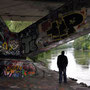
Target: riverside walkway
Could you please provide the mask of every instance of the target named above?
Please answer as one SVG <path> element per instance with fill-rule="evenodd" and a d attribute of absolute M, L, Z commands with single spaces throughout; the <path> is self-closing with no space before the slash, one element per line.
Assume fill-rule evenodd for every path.
<path fill-rule="evenodd" d="M 68 83 L 66 84 L 63 83 L 61 84 L 58 83 L 58 72 L 54 71 L 48 70 L 44 67 L 41 65 L 40 67 L 40 64 L 37 68 L 38 72 L 35 76 L 28 76 L 21 78 L 11 78 L 1 77 L 0 80 L 0 90 L 90 90 L 90 87 L 87 87 L 83 85 L 79 84 L 77 84 L 74 80 L 68 79 Z"/>

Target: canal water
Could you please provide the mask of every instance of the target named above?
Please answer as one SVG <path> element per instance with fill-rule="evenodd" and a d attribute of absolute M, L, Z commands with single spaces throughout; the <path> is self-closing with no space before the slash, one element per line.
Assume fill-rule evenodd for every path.
<path fill-rule="evenodd" d="M 78 80 L 77 83 L 81 83 L 82 82 L 88 85 L 89 87 L 90 85 L 90 51 L 75 51 L 74 48 L 67 48 L 69 49 L 64 49 L 65 53 L 65 54 L 68 58 L 68 62 L 67 73 L 67 77 L 74 78 Z M 58 49 L 53 53 L 52 54 L 52 58 L 48 61 L 50 61 L 49 68 L 52 70 L 58 71 L 57 64 L 57 56 L 62 53 L 60 52 L 63 51 Z"/>

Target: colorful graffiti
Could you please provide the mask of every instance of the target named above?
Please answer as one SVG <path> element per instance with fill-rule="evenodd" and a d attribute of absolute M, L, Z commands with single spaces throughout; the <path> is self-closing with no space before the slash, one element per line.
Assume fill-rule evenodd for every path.
<path fill-rule="evenodd" d="M 24 61 L 10 60 L 5 60 L 7 61 L 3 60 L 1 61 L 0 62 L 0 76 L 11 77 L 23 77 L 28 76 L 26 75 L 32 76 L 36 74 L 36 69 L 34 65 L 34 64 L 29 61 Z"/>
<path fill-rule="evenodd" d="M 20 48 L 19 41 L 18 34 L 17 34 L 10 32 L 8 28 L 2 18 L 0 16 L 0 54 L 3 55 L 16 55 L 14 56 L 20 55 Z"/>

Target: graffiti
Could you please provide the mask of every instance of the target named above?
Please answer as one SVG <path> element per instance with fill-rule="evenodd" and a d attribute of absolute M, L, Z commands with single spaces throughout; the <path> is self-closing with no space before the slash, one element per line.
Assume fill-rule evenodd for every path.
<path fill-rule="evenodd" d="M 64 15 L 58 12 L 58 15 L 57 13 L 55 17 L 55 15 L 51 16 L 53 18 L 47 18 L 49 19 L 45 21 L 41 23 L 40 23 L 38 27 L 39 27 L 38 30 L 39 28 L 39 33 L 40 35 L 39 36 L 40 40 L 44 40 L 40 43 L 43 43 L 43 47 L 45 42 L 46 41 L 48 42 L 46 43 L 48 43 L 56 41 L 61 40 L 68 37 L 69 36 L 76 32 L 78 32 L 76 31 L 80 28 L 77 28 L 85 25 L 84 21 L 85 23 L 86 14 L 86 10 L 84 7 L 81 11 L 69 12 L 71 13 L 64 14 Z M 47 37 L 47 40 L 46 39 L 45 41 L 45 37 Z M 49 44 L 46 45 L 48 46 Z"/>
<path fill-rule="evenodd" d="M 8 49 L 8 45 L 7 42 L 4 42 L 2 45 L 3 49 L 7 50 Z"/>
<path fill-rule="evenodd" d="M 66 6 L 62 6 L 62 7 L 58 9 L 54 12 L 53 13 L 46 16 L 30 26 L 25 29 L 19 33 L 19 35 L 22 45 L 21 50 L 23 55 L 26 54 L 24 55 L 31 54 L 33 52 L 45 50 L 45 48 L 49 48 L 49 46 L 53 43 L 57 42 L 66 38 L 76 33 L 81 28 L 87 23 L 85 23 L 86 19 L 86 13 L 87 13 L 85 8 L 83 8 L 80 10 L 75 10 L 73 9 L 72 11 L 68 11 L 70 8 L 67 4 Z M 65 8 L 68 7 L 68 10 Z M 62 10 L 65 9 L 66 11 Z M 72 7 L 71 3 L 70 4 Z"/>
<path fill-rule="evenodd" d="M 47 31 L 48 36 L 52 37 L 53 40 L 54 38 L 56 42 L 57 38 L 59 40 L 64 38 L 65 37 L 66 37 L 71 34 L 77 31 L 74 29 L 74 26 L 76 26 L 80 24 L 80 22 L 81 24 L 83 20 L 83 16 L 81 14 L 77 13 L 75 13 L 65 16 L 60 17 L 55 21 L 52 23 L 52 28 Z M 60 19 L 60 20 L 59 21 L 59 19 Z"/>
<path fill-rule="evenodd" d="M 82 28 L 86 28 L 90 25 L 86 23 L 87 12 L 86 8 L 81 8 L 84 6 L 85 0 L 76 0 L 74 1 L 70 1 L 69 3 L 67 2 L 62 6 L 49 14 L 26 28 L 22 31 L 16 34 L 17 33 L 14 33 L 10 32 L 8 28 L 4 22 L 2 18 L 0 18 L 0 55 L 9 56 L 25 56 L 25 57 L 29 55 L 29 56 L 35 54 L 35 55 L 40 52 L 50 49 L 50 47 L 56 46 L 58 46 L 53 44 L 55 44 L 61 40 L 61 41 L 69 37 L 74 34 L 78 33 Z M 14 72 L 13 70 L 12 72 Z"/>
<path fill-rule="evenodd" d="M 38 31 L 43 32 L 41 31 L 45 32 L 51 28 L 52 26 L 51 21 L 49 20 L 44 21 L 42 24 L 41 24 L 38 26 L 42 25 L 41 26 L 41 30 Z M 40 29 L 40 28 L 39 28 L 39 29 Z"/>
<path fill-rule="evenodd" d="M 11 40 L 10 39 L 9 44 L 11 51 L 12 49 L 15 50 L 19 48 L 19 41 L 17 40 Z"/>
<path fill-rule="evenodd" d="M 0 67 L 1 73 L 0 71 L 0 76 L 13 77 L 24 77 L 28 75 L 31 76 L 35 75 L 36 71 L 36 69 L 34 65 L 30 62 L 28 61 L 29 62 L 25 61 L 27 62 L 23 61 L 11 60 L 6 61 L 5 60 L 1 61 L 0 62 Z"/>
<path fill-rule="evenodd" d="M 16 39 L 16 42 L 15 40 L 11 40 L 7 43 L 8 42 L 4 42 L 2 43 L 1 41 L 0 46 L 1 52 L 5 55 L 20 55 L 19 47 L 19 43 Z"/>
<path fill-rule="evenodd" d="M 22 53 L 26 53 L 24 54 L 29 53 L 36 51 L 37 50 L 37 46 L 35 42 L 36 42 L 37 36 L 37 31 L 34 29 L 37 27 L 32 26 L 34 27 L 30 28 L 29 27 L 25 29 L 21 35 L 19 36 L 21 36 L 22 48 Z M 23 50 L 24 50 L 24 51 L 23 52 Z"/>
<path fill-rule="evenodd" d="M 20 44 L 19 43 L 18 34 L 17 34 L 10 32 L 8 28 L 1 17 L 0 18 L 0 54 L 3 55 L 7 56 L 10 55 L 14 55 L 16 56 L 20 55 Z"/>

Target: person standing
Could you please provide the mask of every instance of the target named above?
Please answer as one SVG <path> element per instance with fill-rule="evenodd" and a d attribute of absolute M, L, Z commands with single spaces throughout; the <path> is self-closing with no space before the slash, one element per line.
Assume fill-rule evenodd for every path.
<path fill-rule="evenodd" d="M 62 78 L 63 80 L 62 75 L 64 78 L 64 83 L 67 83 L 67 77 L 66 72 L 66 68 L 68 64 L 68 60 L 67 56 L 63 55 L 66 53 L 63 51 L 62 50 L 61 55 L 58 56 L 57 60 L 57 64 L 59 71 L 59 83 L 62 83 Z"/>

